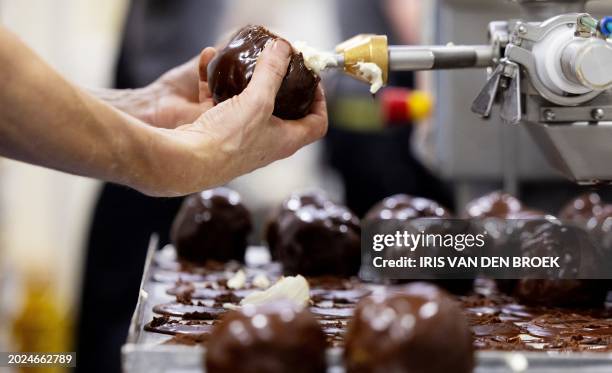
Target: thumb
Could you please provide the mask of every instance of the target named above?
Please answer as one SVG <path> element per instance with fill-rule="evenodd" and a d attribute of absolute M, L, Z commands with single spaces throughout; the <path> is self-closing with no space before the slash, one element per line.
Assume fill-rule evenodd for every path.
<path fill-rule="evenodd" d="M 208 80 L 207 71 L 208 65 L 213 58 L 214 58 L 216 54 L 216 50 L 211 47 L 207 47 L 201 52 L 199 60 L 199 73 L 200 81 L 207 82 Z"/>
<path fill-rule="evenodd" d="M 253 75 L 249 84 L 245 90 L 248 96 L 252 97 L 262 99 L 262 95 L 268 102 L 274 102 L 276 96 L 284 78 L 287 73 L 291 55 L 292 49 L 288 42 L 282 39 L 277 39 L 272 42 L 269 42 L 259 56 Z"/>

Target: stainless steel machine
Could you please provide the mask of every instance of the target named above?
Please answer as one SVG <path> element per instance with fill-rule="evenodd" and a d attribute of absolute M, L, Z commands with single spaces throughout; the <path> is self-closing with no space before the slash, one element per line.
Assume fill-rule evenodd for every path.
<path fill-rule="evenodd" d="M 462 42 L 464 35 L 469 43 L 476 37 L 482 39 L 481 45 L 387 46 L 384 36 L 362 35 L 353 39 L 352 48 L 339 50 L 345 71 L 355 76 L 354 61 L 370 61 L 379 65 L 385 73 L 389 70 L 413 71 L 476 68 L 487 69 L 487 74 L 471 71 L 464 72 L 448 71 L 437 75 L 438 106 L 434 138 L 433 165 L 441 175 L 467 185 L 477 180 L 505 180 L 507 188 L 512 191 L 518 179 L 538 180 L 554 178 L 558 174 L 545 164 L 544 159 L 565 177 L 580 184 L 610 183 L 612 179 L 612 146 L 612 61 L 612 19 L 604 16 L 608 11 L 612 13 L 612 1 L 591 1 L 587 13 L 587 0 L 514 0 L 515 5 L 506 1 L 440 0 L 437 10 L 437 38 L 439 42 L 448 41 Z M 487 27 L 484 23 L 503 14 L 508 20 L 490 22 Z M 478 117 L 491 119 L 490 126 L 480 123 Z M 470 107 L 477 116 L 468 112 Z"/>

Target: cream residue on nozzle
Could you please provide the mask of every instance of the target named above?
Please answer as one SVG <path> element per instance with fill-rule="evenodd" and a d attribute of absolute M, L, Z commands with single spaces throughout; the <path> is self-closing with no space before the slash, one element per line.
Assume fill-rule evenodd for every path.
<path fill-rule="evenodd" d="M 338 62 L 335 54 L 327 52 L 322 52 L 310 46 L 306 43 L 302 41 L 296 41 L 292 43 L 294 49 L 302 54 L 304 59 L 304 62 L 307 68 L 314 72 L 315 74 L 320 75 L 321 71 L 329 67 L 337 66 Z"/>
<path fill-rule="evenodd" d="M 370 93 L 375 94 L 383 85 L 383 73 L 381 68 L 377 64 L 370 62 L 359 62 L 356 64 L 359 72 L 359 75 L 366 80 L 371 83 L 370 89 Z"/>

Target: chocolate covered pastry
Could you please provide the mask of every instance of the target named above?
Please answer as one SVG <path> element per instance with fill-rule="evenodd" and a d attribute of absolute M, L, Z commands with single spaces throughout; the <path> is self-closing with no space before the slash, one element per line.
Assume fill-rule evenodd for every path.
<path fill-rule="evenodd" d="M 449 234 L 462 233 L 470 229 L 469 224 L 458 220 L 451 220 L 452 214 L 444 207 L 430 199 L 402 194 L 398 194 L 386 198 L 371 208 L 364 219 L 364 225 L 377 232 L 391 234 L 397 231 L 407 231 L 416 235 L 422 232 L 429 234 Z M 427 280 L 455 294 L 464 294 L 472 290 L 474 280 L 453 280 L 429 279 Z M 392 259 L 402 256 L 401 252 L 407 249 L 403 247 L 399 248 L 392 247 L 385 249 L 385 259 Z M 430 251 L 435 250 L 444 251 L 435 247 L 429 247 Z M 403 282 L 412 280 L 399 280 L 396 282 Z"/>
<path fill-rule="evenodd" d="M 333 204 L 328 197 L 323 191 L 315 190 L 311 190 L 307 191 L 299 192 L 294 193 L 288 198 L 283 201 L 280 207 L 273 212 L 265 227 L 264 236 L 269 248 L 271 255 L 273 259 L 278 259 L 277 249 L 277 245 L 279 238 L 279 222 L 284 219 L 287 215 L 294 214 L 298 210 L 306 206 L 314 206 L 318 208 L 324 208 L 326 205 Z"/>
<path fill-rule="evenodd" d="M 541 211 L 525 207 L 519 199 L 509 194 L 499 191 L 495 191 L 469 202 L 466 206 L 463 215 L 470 220 L 474 230 L 480 232 L 486 232 L 485 239 L 486 243 L 484 247 L 488 249 L 491 256 L 504 256 L 518 251 L 517 243 L 515 240 L 516 232 L 528 221 L 546 219 L 548 215 Z M 498 284 L 499 289 L 503 292 L 512 292 L 515 284 L 515 280 L 501 280 Z"/>
<path fill-rule="evenodd" d="M 465 215 L 469 218 L 504 218 L 502 219 L 514 218 L 515 214 L 520 213 L 525 210 L 520 200 L 509 194 L 498 191 L 496 191 L 479 198 L 467 204 L 465 211 Z"/>
<path fill-rule="evenodd" d="M 239 94 L 246 88 L 252 77 L 259 56 L 268 42 L 278 39 L 280 38 L 262 26 L 247 26 L 238 31 L 229 42 L 226 47 L 219 51 L 208 65 L 206 76 L 214 102 L 218 104 Z M 299 119 L 309 114 L 320 78 L 305 66 L 303 55 L 293 50 L 287 72 L 276 97 L 273 114 L 283 119 Z M 200 71 L 201 79 L 204 79 L 204 72 Z"/>
<path fill-rule="evenodd" d="M 353 276 L 357 274 L 360 266 L 361 259 L 359 219 L 346 207 L 335 204 L 319 194 L 309 194 L 305 195 L 295 194 L 285 201 L 273 228 L 268 232 L 276 232 L 267 237 L 275 237 L 271 241 L 274 254 L 283 265 L 284 273 L 289 275 L 300 274 L 307 276 L 333 275 L 338 276 Z"/>
<path fill-rule="evenodd" d="M 597 215 L 590 219 L 587 225 L 587 229 L 591 234 L 594 240 L 602 249 L 607 256 L 608 263 L 612 258 L 612 205 L 608 204 L 603 206 L 601 211 L 597 213 Z"/>
<path fill-rule="evenodd" d="M 171 234 L 172 242 L 176 249 L 179 259 L 189 262 L 200 264 L 204 264 L 209 260 L 224 262 L 231 260 L 244 261 L 244 256 L 247 246 L 247 238 L 252 228 L 250 214 L 244 206 L 238 193 L 227 188 L 218 188 L 191 195 L 185 199 L 172 225 Z"/>
<path fill-rule="evenodd" d="M 465 322 L 444 292 L 431 285 L 420 283 L 404 285 L 371 285 L 339 273 L 346 269 L 334 268 L 330 275 L 309 278 L 310 292 L 309 317 L 314 320 L 323 336 L 322 348 L 319 335 L 314 343 L 297 337 L 296 343 L 312 343 L 305 348 L 313 357 L 326 347 L 346 347 L 346 365 L 351 373 L 375 369 L 409 371 L 409 363 L 424 371 L 469 371 L 473 365 L 472 347 L 482 350 L 568 352 L 612 352 L 612 315 L 603 303 L 610 280 L 498 280 L 498 286 L 514 296 L 510 298 L 495 291 L 493 280 L 476 280 L 475 292 L 459 298 L 473 336 L 473 345 L 462 338 Z M 205 346 L 210 360 L 212 344 L 221 343 L 212 356 L 223 360 L 229 352 L 239 355 L 243 362 L 224 362 L 216 371 L 240 371 L 252 365 L 266 371 L 287 371 L 285 363 L 309 371 L 319 371 L 325 366 L 318 357 L 306 358 L 301 353 L 297 364 L 287 346 L 290 335 L 265 326 L 261 330 L 274 336 L 262 350 L 252 345 L 248 348 L 230 339 L 236 336 L 220 337 L 216 334 L 229 316 L 243 311 L 229 311 L 256 290 L 254 277 L 264 274 L 273 284 L 283 269 L 276 263 L 251 268 L 232 262 L 207 261 L 205 265 L 194 263 L 187 266 L 159 252 L 152 264 L 151 282 L 168 284 L 164 291 L 177 300 L 162 299 L 152 307 L 154 315 L 144 327 L 146 331 L 170 335 L 163 343 Z M 316 217 L 340 215 L 329 211 L 346 211 L 319 193 L 300 193 L 286 200 L 275 219 L 277 245 L 284 256 L 287 239 L 293 237 L 293 244 L 317 249 L 343 253 L 328 242 L 353 242 L 346 237 L 357 237 L 356 259 L 360 258 L 358 225 L 351 213 L 343 224 Z M 567 232 L 564 225 L 554 220 L 516 221 L 512 238 L 515 248 L 531 255 L 542 255 L 558 245 L 565 256 L 572 257 L 577 246 L 576 236 Z M 219 211 L 215 196 L 221 196 L 221 201 L 231 199 L 229 191 L 214 190 L 204 198 L 200 195 L 190 197 L 207 208 L 190 206 L 192 218 L 200 223 L 200 217 L 213 217 L 212 211 Z M 242 286 L 229 288 L 228 281 L 240 271 L 244 271 L 246 279 Z M 612 223 L 601 213 L 598 225 L 603 232 L 611 230 Z M 438 280 L 434 282 L 451 288 L 468 280 Z M 302 259 L 288 258 L 285 265 L 304 266 Z M 339 241 L 327 233 L 339 231 L 350 234 Z M 270 313 L 284 314 L 287 307 L 274 305 Z M 238 322 L 255 324 L 254 317 L 240 316 Z M 254 338 L 253 330 L 246 330 L 247 336 Z M 320 264 L 305 262 L 310 265 L 319 270 Z M 598 255 L 598 248 L 586 251 Z M 284 329 L 295 330 L 293 326 L 283 325 Z M 382 327 L 378 333 L 371 326 Z M 178 260 L 186 260 L 181 253 Z"/>
<path fill-rule="evenodd" d="M 378 294 L 364 299 L 358 304 L 354 317 L 349 324 L 345 340 L 345 361 L 348 373 L 374 372 L 471 372 L 474 366 L 474 351 L 470 330 L 458 304 L 443 291 L 432 285 L 424 283 L 413 283 L 394 293 Z"/>
<path fill-rule="evenodd" d="M 436 202 L 425 198 L 411 196 L 403 194 L 399 194 L 387 198 L 372 207 L 366 215 L 365 220 L 383 220 L 396 219 L 401 220 L 421 218 L 450 218 L 451 214 L 448 210 Z"/>
<path fill-rule="evenodd" d="M 567 203 L 561 210 L 559 214 L 559 218 L 565 221 L 574 223 L 586 229 L 588 228 L 588 224 L 591 220 L 602 212 L 604 208 L 604 203 L 598 193 L 590 192 L 579 196 Z"/>
<path fill-rule="evenodd" d="M 580 228 L 570 225 L 565 225 L 558 220 L 550 219 L 525 222 L 517 228 L 510 242 L 517 248 L 519 256 L 532 257 L 538 257 L 557 256 L 561 258 L 560 267 L 546 270 L 546 279 L 501 280 L 497 283 L 500 290 L 515 297 L 525 304 L 555 306 L 592 306 L 601 307 L 606 299 L 606 295 L 609 289 L 609 281 L 597 280 L 586 280 L 574 279 L 579 277 L 588 278 L 600 278 L 601 274 L 597 270 L 598 264 L 606 260 L 605 252 L 593 242 L 586 232 Z M 564 279 L 558 279 L 557 276 L 564 276 Z"/>
<path fill-rule="evenodd" d="M 292 303 L 280 302 L 257 307 L 245 306 L 241 310 L 228 312 L 214 329 L 209 340 L 206 357 L 206 371 L 212 373 L 231 373 L 252 372 L 287 373 L 285 372 L 305 373 L 326 372 L 326 338 L 318 322 L 308 310 L 301 310 Z"/>

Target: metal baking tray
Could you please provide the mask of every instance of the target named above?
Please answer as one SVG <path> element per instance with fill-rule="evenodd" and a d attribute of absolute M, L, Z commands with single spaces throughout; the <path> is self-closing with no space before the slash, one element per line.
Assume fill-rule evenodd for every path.
<path fill-rule="evenodd" d="M 121 350 L 123 371 L 127 373 L 156 373 L 160 372 L 177 373 L 203 373 L 205 349 L 199 346 L 188 346 L 164 344 L 172 336 L 145 331 L 142 327 L 153 318 L 152 306 L 174 300 L 174 296 L 165 293 L 170 283 L 153 281 L 153 277 L 159 269 L 154 266 L 155 255 L 161 255 L 158 249 L 158 238 L 154 235 L 150 240 L 137 303 L 131 322 L 127 340 Z M 476 353 L 477 363 L 476 373 L 528 372 L 543 373 L 571 372 L 590 373 L 612 372 L 612 353 L 569 353 L 480 351 Z M 335 348 L 328 350 L 329 373 L 343 373 L 342 358 L 342 349 Z M 250 247 L 247 253 L 247 265 L 260 264 L 269 258 L 264 247 Z"/>

